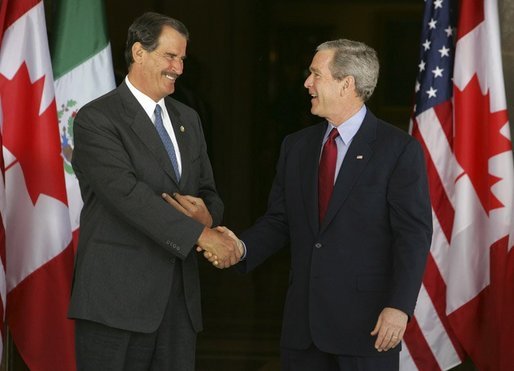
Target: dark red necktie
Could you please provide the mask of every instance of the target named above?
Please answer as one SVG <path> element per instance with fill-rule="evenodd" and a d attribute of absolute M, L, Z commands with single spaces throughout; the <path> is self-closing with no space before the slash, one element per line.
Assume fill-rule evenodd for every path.
<path fill-rule="evenodd" d="M 339 134 L 336 128 L 333 128 L 327 140 L 324 145 L 319 166 L 318 189 L 319 217 L 320 225 L 328 208 L 329 201 L 333 191 L 336 166 L 337 156 L 337 147 L 335 139 Z"/>

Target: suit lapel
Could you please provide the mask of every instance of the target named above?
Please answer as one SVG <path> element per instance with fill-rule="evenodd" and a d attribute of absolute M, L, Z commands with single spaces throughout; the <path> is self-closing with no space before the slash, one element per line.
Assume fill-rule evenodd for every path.
<path fill-rule="evenodd" d="M 323 137 L 326 131 L 327 123 L 325 122 L 317 125 L 318 127 L 315 135 L 309 136 L 306 140 L 305 147 L 301 154 L 298 165 L 301 179 L 300 184 L 302 184 L 303 194 L 302 198 L 305 204 L 305 208 L 307 212 L 309 223 L 312 228 L 313 233 L 317 233 L 319 229 L 318 194 L 318 175 L 319 161 L 321 150 Z"/>
<path fill-rule="evenodd" d="M 124 81 L 118 88 L 123 101 L 124 106 L 127 117 L 127 121 L 132 129 L 145 145 L 150 153 L 154 156 L 159 164 L 174 182 L 178 183 L 172 167 L 171 162 L 167 153 L 154 125 L 146 113 L 137 100 L 132 94 L 125 83 Z"/>
<path fill-rule="evenodd" d="M 320 233 L 328 226 L 348 196 L 351 190 L 373 154 L 371 143 L 376 137 L 376 119 L 369 109 L 359 130 L 354 137 L 346 154 L 337 177 L 333 192 L 332 197 L 329 203 L 328 209 L 320 229 Z"/>

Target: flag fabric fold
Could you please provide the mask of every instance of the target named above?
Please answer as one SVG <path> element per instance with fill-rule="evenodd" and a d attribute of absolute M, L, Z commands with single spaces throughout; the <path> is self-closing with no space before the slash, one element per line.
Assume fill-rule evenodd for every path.
<path fill-rule="evenodd" d="M 459 4 L 449 0 L 426 0 L 421 41 L 419 71 L 415 89 L 416 100 L 411 121 L 411 132 L 421 143 L 425 152 L 430 188 L 434 225 L 433 241 L 414 317 L 408 326 L 401 355 L 401 370 L 447 370 L 459 364 L 468 356 L 479 370 L 514 370 L 514 359 L 511 354 L 514 344 L 514 232 L 514 167 L 502 69 L 497 0 L 461 0 Z"/>
<path fill-rule="evenodd" d="M 5 181 L 4 183 L 5 175 L 3 157 L 0 152 L 0 364 L 3 358 L 3 352 L 5 336 L 5 321 L 6 287 L 6 277 L 5 273 L 6 262 L 5 239 L 5 226 L 4 222 L 5 216 Z M 6 18 L 7 2 L 0 2 L 0 45 L 3 37 L 4 25 Z M 0 129 L 0 150 L 3 146 L 2 134 Z M 0 124 L 2 119 L 1 110 L 0 108 Z"/>
<path fill-rule="evenodd" d="M 73 322 L 66 317 L 71 285 L 74 258 L 71 230 L 64 177 L 52 72 L 48 44 L 44 9 L 42 0 L 2 0 L 2 11 L 5 16 L 0 33 L 0 121 L 2 141 L 2 158 L 5 170 L 5 186 L 1 189 L 4 195 L 2 208 L 5 228 L 6 257 L 2 262 L 6 270 L 6 318 L 14 343 L 27 366 L 32 370 L 75 370 Z"/>

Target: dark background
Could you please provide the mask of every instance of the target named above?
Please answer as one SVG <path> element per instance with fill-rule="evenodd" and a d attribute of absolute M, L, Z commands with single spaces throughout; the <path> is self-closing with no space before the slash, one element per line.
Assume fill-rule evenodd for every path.
<path fill-rule="evenodd" d="M 264 212 L 281 141 L 285 135 L 318 121 L 310 112 L 310 99 L 303 85 L 315 47 L 324 40 L 347 38 L 363 41 L 377 50 L 381 63 L 381 74 L 377 88 L 367 106 L 378 116 L 406 130 L 408 126 L 418 62 L 418 50 L 424 1 L 418 0 L 338 0 L 215 0 L 163 1 L 107 0 L 105 5 L 116 77 L 118 84 L 126 74 L 123 52 L 127 29 L 134 19 L 145 11 L 151 10 L 166 14 L 183 21 L 191 33 L 184 74 L 178 81 L 174 97 L 195 108 L 202 119 L 218 189 L 226 205 L 224 223 L 238 234 Z M 205 331 L 198 336 L 197 371 L 239 370 L 244 371 L 279 371 L 278 353 L 282 309 L 289 269 L 289 254 L 285 249 L 251 274 L 242 275 L 230 270 L 218 271 L 202 260 L 200 264 Z M 47 25 L 50 30 L 56 0 L 46 0 Z M 9 369 L 24 370 L 23 363 L 14 357 Z M 457 368 L 462 371 L 475 369 L 469 362 Z"/>

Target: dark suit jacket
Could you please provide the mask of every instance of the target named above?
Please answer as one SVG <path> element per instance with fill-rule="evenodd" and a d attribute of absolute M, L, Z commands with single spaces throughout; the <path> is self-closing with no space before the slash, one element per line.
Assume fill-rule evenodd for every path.
<path fill-rule="evenodd" d="M 177 211 L 160 198 L 161 192 L 188 194 L 203 198 L 216 224 L 222 220 L 223 204 L 217 194 L 199 117 L 194 110 L 169 97 L 164 100 L 173 124 L 182 158 L 182 174 L 179 184 L 166 151 L 152 122 L 126 85 L 122 83 L 117 89 L 86 105 L 78 113 L 74 122 L 75 145 L 72 163 L 79 181 L 84 205 L 81 216 L 80 234 L 69 316 L 99 322 L 112 327 L 141 332 L 154 332 L 160 323 L 169 298 L 174 266 L 181 260 L 186 304 L 194 327 L 198 332 L 202 327 L 198 270 L 194 246 L 203 229 L 203 225 Z"/>
<path fill-rule="evenodd" d="M 432 222 L 424 159 L 420 144 L 413 137 L 378 119 L 369 110 L 361 127 L 353 139 L 340 170 L 324 221 L 318 225 L 317 176 L 322 140 L 327 127 L 326 122 L 302 130 L 286 137 L 282 145 L 276 176 L 271 190 L 267 213 L 241 236 L 247 247 L 247 256 L 242 265 L 245 270 L 250 271 L 289 242 L 291 251 L 291 272 L 284 313 L 281 345 L 288 348 L 305 349 L 313 341 L 320 350 L 330 353 L 361 356 L 380 355 L 374 348 L 375 337 L 369 336 L 383 307 L 393 307 L 412 315 L 419 289 L 431 240 Z M 386 353 L 400 351 L 398 347 Z"/>

